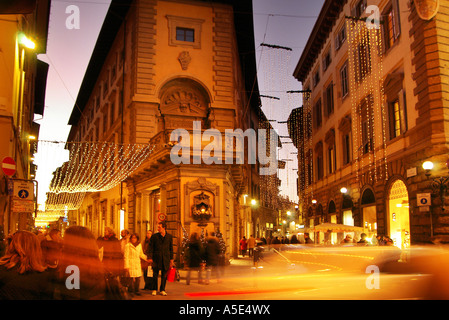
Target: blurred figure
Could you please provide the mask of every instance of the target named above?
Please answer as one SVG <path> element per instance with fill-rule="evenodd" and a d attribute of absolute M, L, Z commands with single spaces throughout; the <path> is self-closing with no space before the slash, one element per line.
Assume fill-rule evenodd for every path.
<path fill-rule="evenodd" d="M 344 244 L 353 243 L 353 240 L 351 235 L 347 234 L 345 238 L 341 241 L 341 244 Z"/>
<path fill-rule="evenodd" d="M 147 260 L 147 256 L 143 252 L 139 237 L 136 233 L 135 233 L 130 236 L 130 241 L 125 245 L 124 252 L 124 265 L 125 269 L 129 275 L 130 281 L 129 291 L 131 294 L 140 295 L 139 289 L 140 281 L 140 277 L 142 276 L 141 259 L 145 261 Z"/>
<path fill-rule="evenodd" d="M 205 248 L 204 253 L 204 257 L 206 261 L 206 271 L 207 275 L 206 284 L 209 284 L 212 271 L 214 272 L 216 276 L 217 282 L 220 282 L 220 271 L 218 267 L 219 261 L 220 248 L 219 244 L 214 232 L 208 237 Z"/>
<path fill-rule="evenodd" d="M 296 235 L 292 235 L 290 243 L 293 244 L 298 244 L 300 243 L 299 240 L 298 240 Z"/>
<path fill-rule="evenodd" d="M 188 267 L 186 279 L 186 284 L 189 285 L 191 277 L 191 270 L 196 271 L 198 275 L 198 283 L 202 283 L 202 278 L 201 265 L 203 254 L 203 247 L 199 237 L 198 233 L 194 232 L 190 237 L 185 257 L 187 267 Z"/>
<path fill-rule="evenodd" d="M 144 280 L 145 285 L 143 289 L 144 290 L 154 290 L 152 282 L 153 279 L 150 273 L 151 267 L 149 263 L 143 263 L 141 260 Z M 148 230 L 146 234 L 145 241 L 144 239 L 142 250 L 143 248 L 143 252 L 147 252 L 151 237 L 153 233 L 151 230 Z"/>
<path fill-rule="evenodd" d="M 106 298 L 105 291 L 106 290 L 104 269 L 99 257 L 99 251 L 97 243 L 94 236 L 90 230 L 85 227 L 79 226 L 70 226 L 65 232 L 60 262 L 58 268 L 58 279 L 60 298 L 64 300 L 103 300 Z M 78 267 L 79 273 L 71 268 Z M 77 281 L 79 281 L 79 287 L 75 286 Z M 74 285 L 73 289 L 70 285 Z"/>
<path fill-rule="evenodd" d="M 358 242 L 358 244 L 364 245 L 368 245 L 369 243 L 367 239 L 366 240 L 367 235 L 364 233 L 363 232 L 360 236 L 361 238 Z"/>
<path fill-rule="evenodd" d="M 257 269 L 259 261 L 262 259 L 262 253 L 264 249 L 262 246 L 263 246 L 263 242 L 261 240 L 260 242 L 256 242 L 256 246 L 254 250 L 254 256 L 253 261 L 254 267 L 256 267 Z"/>
<path fill-rule="evenodd" d="M 281 244 L 281 240 L 280 242 L 279 237 L 278 238 L 277 236 L 273 238 L 271 244 L 275 245 L 280 244 Z"/>
<path fill-rule="evenodd" d="M 62 248 L 62 240 L 60 236 L 61 232 L 57 229 L 52 229 L 40 243 L 44 260 L 49 268 L 56 268 L 58 264 Z"/>
<path fill-rule="evenodd" d="M 124 249 L 127 243 L 129 243 L 130 239 L 130 232 L 126 229 L 125 229 L 121 231 L 121 237 L 120 241 L 121 249 L 122 253 L 124 253 Z"/>
<path fill-rule="evenodd" d="M 124 276 L 124 258 L 121 249 L 120 242 L 116 237 L 114 232 L 112 228 L 106 227 L 105 230 L 105 236 L 98 238 L 97 242 L 99 248 L 102 248 L 103 252 L 103 256 L 102 261 L 104 270 L 107 275 L 111 277 Z"/>
<path fill-rule="evenodd" d="M 380 235 L 376 235 L 376 236 L 372 238 L 372 244 L 375 245 L 380 245 L 381 236 Z"/>
<path fill-rule="evenodd" d="M 124 249 L 127 243 L 129 243 L 130 235 L 129 230 L 125 229 L 121 231 L 120 235 L 121 237 L 119 241 L 120 241 L 120 247 L 122 255 L 124 256 Z M 126 269 L 124 269 L 123 272 L 120 277 L 122 285 L 129 289 L 130 291 L 130 288 L 132 280 L 129 275 Z"/>
<path fill-rule="evenodd" d="M 37 235 L 39 242 L 41 242 L 46 238 L 47 232 L 47 231 L 38 230 Z"/>
<path fill-rule="evenodd" d="M 247 241 L 245 236 L 243 236 L 243 237 L 239 242 L 241 253 L 243 257 L 245 257 L 247 249 Z"/>
<path fill-rule="evenodd" d="M 304 237 L 305 244 L 313 244 L 313 241 L 310 237 L 308 233 L 306 233 L 305 232 Z"/>
<path fill-rule="evenodd" d="M 3 226 L 0 225 L 0 257 L 2 257 L 5 253 L 7 245 L 6 244 L 6 239 L 5 239 Z"/>
<path fill-rule="evenodd" d="M 53 298 L 52 274 L 46 271 L 46 267 L 43 264 L 41 247 L 38 239 L 36 235 L 27 231 L 17 231 L 12 236 L 4 256 L 0 260 L 0 300 L 45 300 Z"/>
<path fill-rule="evenodd" d="M 250 235 L 250 236 L 247 241 L 248 256 L 251 257 L 253 256 L 253 252 L 255 247 L 256 241 L 253 235 Z"/>
<path fill-rule="evenodd" d="M 385 235 L 383 236 L 382 237 L 382 241 L 383 245 L 388 246 L 394 246 L 394 241 L 389 237 Z"/>

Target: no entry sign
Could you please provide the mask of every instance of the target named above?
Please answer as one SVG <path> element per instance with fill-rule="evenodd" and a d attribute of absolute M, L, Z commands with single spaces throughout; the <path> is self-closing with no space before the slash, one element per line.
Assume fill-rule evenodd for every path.
<path fill-rule="evenodd" d="M 2 166 L 2 170 L 5 175 L 10 176 L 14 175 L 16 171 L 16 164 L 13 158 L 9 157 L 5 157 L 2 161 L 1 168 Z"/>

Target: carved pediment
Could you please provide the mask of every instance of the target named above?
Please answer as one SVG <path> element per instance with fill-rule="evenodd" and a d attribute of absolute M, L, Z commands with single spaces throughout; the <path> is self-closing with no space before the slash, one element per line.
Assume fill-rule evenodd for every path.
<path fill-rule="evenodd" d="M 206 109 L 207 105 L 203 97 L 200 93 L 193 89 L 189 88 L 175 87 L 167 91 L 163 96 L 161 100 L 161 114 L 182 115 L 200 117 L 206 117 L 207 113 Z"/>

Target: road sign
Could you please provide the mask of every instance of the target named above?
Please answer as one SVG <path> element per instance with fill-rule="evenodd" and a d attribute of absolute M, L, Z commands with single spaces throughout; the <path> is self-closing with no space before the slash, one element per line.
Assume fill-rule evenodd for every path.
<path fill-rule="evenodd" d="M 24 180 L 14 180 L 13 183 L 14 185 L 13 190 L 13 194 L 14 198 L 22 200 L 34 200 L 34 184 L 32 181 Z"/>
<path fill-rule="evenodd" d="M 417 205 L 420 206 L 430 206 L 431 204 L 431 194 L 429 193 L 420 193 L 422 194 L 417 194 Z"/>
<path fill-rule="evenodd" d="M 35 203 L 34 201 L 24 200 L 13 200 L 12 202 L 12 206 L 11 208 L 12 212 L 19 213 L 31 212 L 35 211 Z"/>
<path fill-rule="evenodd" d="M 2 166 L 2 170 L 5 175 L 10 176 L 14 175 L 16 171 L 16 164 L 13 158 L 9 157 L 5 157 L 2 161 L 1 168 Z"/>
<path fill-rule="evenodd" d="M 20 191 L 19 189 L 18 196 L 19 198 L 26 199 L 29 197 L 29 192 L 27 190 L 23 189 L 21 189 Z"/>

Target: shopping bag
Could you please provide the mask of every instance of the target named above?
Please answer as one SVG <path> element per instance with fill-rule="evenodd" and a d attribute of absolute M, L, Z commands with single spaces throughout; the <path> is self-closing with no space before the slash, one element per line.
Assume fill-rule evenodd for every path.
<path fill-rule="evenodd" d="M 173 267 L 169 269 L 167 276 L 167 281 L 172 282 L 174 282 L 176 278 L 176 268 Z"/>

